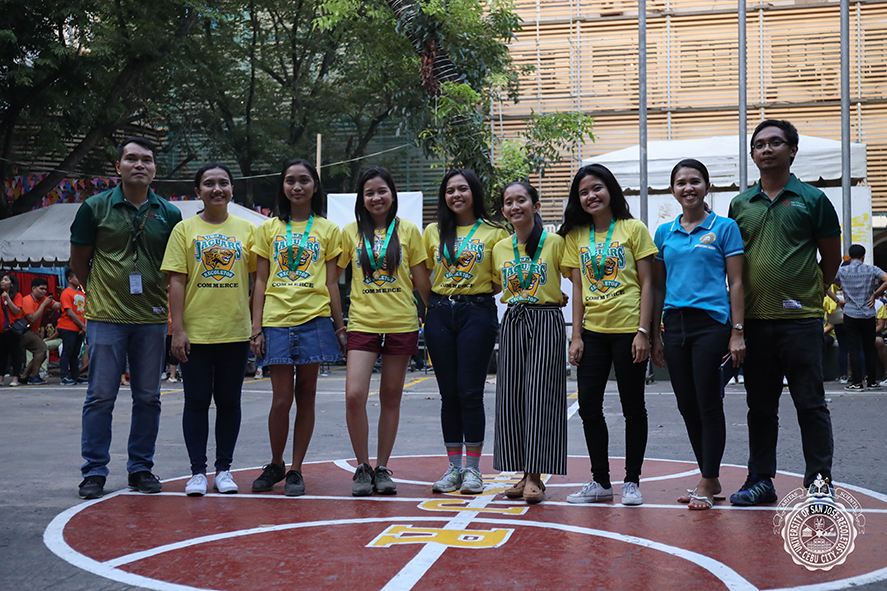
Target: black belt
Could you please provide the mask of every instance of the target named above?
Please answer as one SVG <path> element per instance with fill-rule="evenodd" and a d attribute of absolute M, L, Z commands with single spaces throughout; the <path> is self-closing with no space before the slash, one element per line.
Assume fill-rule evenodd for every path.
<path fill-rule="evenodd" d="M 432 294 L 432 299 L 437 298 L 438 300 L 443 299 L 447 299 L 451 302 L 486 303 L 494 297 L 492 293 L 478 294 L 463 294 L 445 295 L 434 292 Z"/>

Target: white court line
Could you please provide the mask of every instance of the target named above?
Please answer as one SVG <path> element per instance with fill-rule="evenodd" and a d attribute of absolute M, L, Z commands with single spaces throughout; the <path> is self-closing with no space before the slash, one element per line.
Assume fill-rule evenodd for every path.
<path fill-rule="evenodd" d="M 567 419 L 568 421 L 575 415 L 578 410 L 579 406 L 579 404 L 578 400 L 572 404 L 569 408 L 567 412 Z"/>

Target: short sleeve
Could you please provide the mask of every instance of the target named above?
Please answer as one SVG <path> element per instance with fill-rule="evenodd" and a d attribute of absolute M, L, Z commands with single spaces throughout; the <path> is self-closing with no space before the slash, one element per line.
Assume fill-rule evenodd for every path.
<path fill-rule="evenodd" d="M 819 238 L 828 238 L 841 235 L 840 225 L 836 211 L 824 193 L 820 192 L 818 196 L 813 203 L 811 214 L 812 223 L 814 228 L 814 237 Z"/>
<path fill-rule="evenodd" d="M 555 247 L 554 254 L 558 263 L 558 268 L 561 274 L 565 278 L 570 278 L 572 269 L 564 265 L 564 256 L 566 248 L 565 249 L 566 242 L 562 239 L 556 242 Z"/>
<path fill-rule="evenodd" d="M 270 242 L 269 235 L 275 221 L 275 218 L 271 218 L 260 225 L 256 232 L 254 241 L 251 250 L 258 256 L 270 260 Z"/>
<path fill-rule="evenodd" d="M 420 232 L 415 224 L 410 223 L 407 227 L 408 242 L 407 247 L 409 266 L 411 267 L 424 262 L 428 259 L 424 246 Z"/>
<path fill-rule="evenodd" d="M 167 244 L 163 260 L 161 266 L 162 271 L 188 274 L 187 259 L 187 241 L 183 222 L 179 222 L 173 229 Z"/>
<path fill-rule="evenodd" d="M 62 292 L 60 299 L 60 303 L 62 308 L 62 312 L 68 309 L 74 309 L 74 298 L 68 290 Z"/>
<path fill-rule="evenodd" d="M 665 233 L 668 226 L 667 224 L 661 224 L 656 230 L 654 240 L 654 244 L 658 251 L 654 258 L 659 261 L 664 261 L 663 252 L 663 246 L 665 238 Z"/>
<path fill-rule="evenodd" d="M 883 319 L 887 320 L 887 305 L 883 305 L 878 309 L 877 314 L 877 318 L 879 319 Z"/>
<path fill-rule="evenodd" d="M 635 220 L 631 231 L 632 239 L 632 250 L 635 260 L 639 260 L 658 253 L 658 249 L 654 243 L 646 226 L 639 220 Z"/>
<path fill-rule="evenodd" d="M 249 223 L 250 233 L 248 239 L 248 273 L 255 273 L 257 269 L 257 257 L 253 247 L 255 244 L 258 230 L 255 224 Z"/>
<path fill-rule="evenodd" d="M 84 201 L 79 208 L 70 228 L 71 235 L 70 242 L 76 246 L 91 246 L 95 244 L 96 234 L 96 223 L 94 213 L 88 201 Z"/>
<path fill-rule="evenodd" d="M 351 253 L 355 246 L 352 239 L 352 234 L 350 231 L 350 224 L 341 232 L 341 245 L 342 251 L 339 255 L 337 264 L 341 268 L 347 268 L 347 267 L 351 261 Z"/>
<path fill-rule="evenodd" d="M 565 237 L 565 247 L 561 265 L 563 267 L 572 269 L 573 268 L 577 269 L 581 268 L 579 257 L 578 234 L 578 229 L 574 229 Z"/>
<path fill-rule="evenodd" d="M 733 220 L 729 220 L 725 225 L 723 241 L 724 257 L 728 258 L 739 255 L 744 254 L 744 246 L 738 224 Z"/>
<path fill-rule="evenodd" d="M 329 235 L 326 247 L 325 248 L 325 260 L 328 261 L 338 257 L 342 252 L 342 235 L 341 231 L 337 225 L 331 222 Z"/>
<path fill-rule="evenodd" d="M 826 314 L 826 315 L 834 313 L 836 311 L 837 305 L 829 296 L 825 296 L 823 300 L 823 308 Z"/>
<path fill-rule="evenodd" d="M 429 270 L 433 269 L 435 262 L 434 251 L 439 244 L 439 231 L 436 223 L 432 223 L 427 226 L 422 237 L 424 246 L 426 253 L 426 266 Z"/>

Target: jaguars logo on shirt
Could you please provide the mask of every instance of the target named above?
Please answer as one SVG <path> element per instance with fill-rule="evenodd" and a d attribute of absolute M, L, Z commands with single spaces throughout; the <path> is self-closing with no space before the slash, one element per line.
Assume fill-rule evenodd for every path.
<path fill-rule="evenodd" d="M 243 253 L 242 244 L 236 238 L 219 234 L 197 236 L 195 240 L 195 257 L 197 261 L 201 262 L 204 270 L 200 274 L 201 278 L 219 281 L 232 278 L 236 275 L 232 270 L 234 263 L 242 259 Z"/>
<path fill-rule="evenodd" d="M 469 281 L 475 277 L 472 271 L 475 266 L 484 260 L 484 255 L 485 245 L 479 239 L 473 239 L 465 246 L 454 266 L 443 260 L 442 262 L 439 249 L 436 256 L 436 261 L 446 267 L 445 278 L 454 282 Z M 460 238 L 456 240 L 455 249 L 458 252 L 461 243 L 464 239 Z"/>
<path fill-rule="evenodd" d="M 589 291 L 604 294 L 611 290 L 616 290 L 623 285 L 618 276 L 620 269 L 624 269 L 625 263 L 624 247 L 620 245 L 618 241 L 613 241 L 607 252 L 604 264 L 603 277 L 599 279 L 595 277 L 594 269 L 596 258 L 589 247 L 580 247 L 579 251 L 583 272 L 590 284 Z"/>
<path fill-rule="evenodd" d="M 517 268 L 512 261 L 505 261 L 502 270 L 502 276 L 503 282 L 514 296 L 509 299 L 509 303 L 527 303 L 534 304 L 539 302 L 541 298 L 536 295 L 540 288 L 548 283 L 547 263 L 538 263 L 532 266 L 530 257 L 525 256 L 521 258 L 520 270 L 525 280 L 533 267 L 533 272 L 530 277 L 527 289 L 522 289 Z"/>
<path fill-rule="evenodd" d="M 364 270 L 364 275 L 363 282 L 367 285 L 373 285 L 380 287 L 396 282 L 397 278 L 389 273 L 387 266 L 387 258 L 383 255 L 381 268 L 377 270 L 370 269 Z M 375 238 L 373 248 L 374 250 L 372 256 L 378 257 L 382 246 L 383 240 L 377 235 Z M 364 250 L 364 246 L 362 242 L 356 247 L 357 257 L 357 266 L 362 268 L 361 261 L 361 257 Z M 399 254 L 402 255 L 402 248 Z"/>
<path fill-rule="evenodd" d="M 279 279 L 287 279 L 294 281 L 307 278 L 312 275 L 307 271 L 311 263 L 320 260 L 320 243 L 316 237 L 309 235 L 297 265 L 291 267 L 289 259 L 289 250 L 286 237 L 276 235 L 274 245 L 274 256 L 280 270 L 276 275 Z M 302 240 L 302 234 L 292 234 L 292 247 L 293 257 L 298 256 L 299 246 Z"/>

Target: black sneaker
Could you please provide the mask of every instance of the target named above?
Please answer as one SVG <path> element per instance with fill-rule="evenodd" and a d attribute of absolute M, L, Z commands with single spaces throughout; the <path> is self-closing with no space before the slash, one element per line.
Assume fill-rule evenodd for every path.
<path fill-rule="evenodd" d="M 353 477 L 352 492 L 353 496 L 370 496 L 373 491 L 373 486 L 374 474 L 372 468 L 367 464 L 364 463 L 359 465 Z"/>
<path fill-rule="evenodd" d="M 275 484 L 283 480 L 286 474 L 285 467 L 270 463 L 264 466 L 262 474 L 252 483 L 252 492 L 266 492 L 271 491 Z"/>
<path fill-rule="evenodd" d="M 79 496 L 83 499 L 96 499 L 103 496 L 103 488 L 106 481 L 106 477 L 99 475 L 92 475 L 84 478 L 84 479 L 79 486 Z"/>
<path fill-rule="evenodd" d="M 89 382 L 88 378 L 81 377 L 77 377 L 76 380 L 77 384 L 88 384 Z"/>
<path fill-rule="evenodd" d="M 733 505 L 746 506 L 755 506 L 764 503 L 774 503 L 778 500 L 775 488 L 770 478 L 765 478 L 758 480 L 754 480 L 750 475 L 739 491 L 730 496 L 730 500 Z"/>
<path fill-rule="evenodd" d="M 60 385 L 65 386 L 72 386 L 77 384 L 76 380 L 72 379 L 68 377 L 62 377 L 60 381 Z"/>
<path fill-rule="evenodd" d="M 306 490 L 304 480 L 300 472 L 295 470 L 290 470 L 286 475 L 286 479 L 284 491 L 284 496 L 300 496 L 305 494 Z"/>
<path fill-rule="evenodd" d="M 137 490 L 142 493 L 158 493 L 162 491 L 162 486 L 158 478 L 149 471 L 145 470 L 129 474 L 128 479 L 128 485 L 130 489 Z"/>
<path fill-rule="evenodd" d="M 386 468 L 382 467 L 377 467 L 374 472 L 374 476 L 373 489 L 377 494 L 388 495 L 396 494 L 396 486 L 391 477 L 392 472 Z"/>
<path fill-rule="evenodd" d="M 43 385 L 48 383 L 46 380 L 38 376 L 33 376 L 29 378 L 28 377 L 27 384 L 30 385 Z"/>

